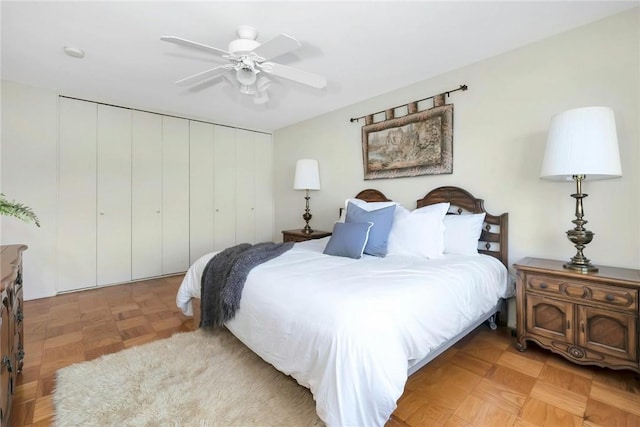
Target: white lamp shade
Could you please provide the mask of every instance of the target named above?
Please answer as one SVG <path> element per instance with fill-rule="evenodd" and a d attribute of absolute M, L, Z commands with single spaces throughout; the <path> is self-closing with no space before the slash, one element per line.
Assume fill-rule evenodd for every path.
<path fill-rule="evenodd" d="M 293 188 L 296 190 L 320 190 L 320 183 L 318 163 L 316 160 L 308 159 L 301 159 L 297 161 L 296 166 L 294 184 Z"/>
<path fill-rule="evenodd" d="M 540 174 L 542 178 L 553 180 L 571 180 L 574 175 L 582 175 L 589 180 L 615 178 L 622 176 L 615 120 L 613 110 L 607 107 L 587 107 L 569 110 L 553 117 L 550 126 L 541 170 Z"/>

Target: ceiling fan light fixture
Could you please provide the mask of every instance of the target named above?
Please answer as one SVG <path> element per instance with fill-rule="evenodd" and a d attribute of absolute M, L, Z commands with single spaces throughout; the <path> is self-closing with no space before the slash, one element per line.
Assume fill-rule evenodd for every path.
<path fill-rule="evenodd" d="M 246 86 L 253 85 L 256 81 L 256 73 L 255 71 L 248 68 L 241 68 L 237 70 L 236 76 L 238 80 L 241 84 Z"/>
<path fill-rule="evenodd" d="M 242 84 L 240 88 L 240 92 L 243 94 L 248 95 L 254 95 L 257 93 L 256 89 L 254 85 L 246 85 Z"/>
<path fill-rule="evenodd" d="M 259 92 L 264 92 L 269 88 L 271 84 L 271 80 L 267 77 L 261 74 L 258 78 L 256 83 L 256 87 Z"/>
<path fill-rule="evenodd" d="M 257 74 L 256 70 L 250 65 L 245 63 L 243 61 L 237 70 L 236 75 L 238 81 L 243 85 L 247 86 L 252 85 L 256 82 Z"/>
<path fill-rule="evenodd" d="M 235 87 L 240 89 L 241 94 L 252 95 L 256 104 L 263 104 L 269 101 L 268 91 L 271 85 L 271 81 L 267 76 L 272 75 L 319 89 L 326 87 L 326 79 L 322 76 L 274 62 L 269 62 L 270 59 L 279 57 L 301 47 L 300 43 L 294 38 L 285 34 L 280 34 L 264 43 L 260 43 L 256 40 L 258 33 L 254 27 L 242 25 L 237 28 L 238 38 L 230 43 L 228 51 L 197 42 L 174 36 L 161 36 L 162 41 L 200 50 L 227 60 L 229 63 L 187 77 L 176 82 L 179 85 L 192 85 L 221 76 Z"/>

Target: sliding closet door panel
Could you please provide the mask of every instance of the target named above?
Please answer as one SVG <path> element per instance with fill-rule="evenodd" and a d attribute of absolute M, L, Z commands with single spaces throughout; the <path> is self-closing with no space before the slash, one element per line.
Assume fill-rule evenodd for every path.
<path fill-rule="evenodd" d="M 132 110 L 132 237 L 131 241 L 132 251 L 132 280 L 162 275 L 162 233 L 161 209 L 162 199 L 161 187 L 162 137 L 162 119 L 161 115 Z"/>
<path fill-rule="evenodd" d="M 255 243 L 255 171 L 254 169 L 255 161 L 254 138 L 255 132 L 237 129 L 236 134 L 236 215 L 237 220 L 236 225 L 236 239 L 237 243 Z"/>
<path fill-rule="evenodd" d="M 162 121 L 162 274 L 169 274 L 177 273 L 186 271 L 189 266 L 189 120 L 163 116 Z"/>
<path fill-rule="evenodd" d="M 272 138 L 270 134 L 256 133 L 254 135 L 255 161 L 255 229 L 256 235 L 255 239 L 257 242 L 272 241 L 274 238 L 274 211 L 273 198 L 274 200 L 273 187 L 274 174 L 273 167 L 273 153 Z"/>
<path fill-rule="evenodd" d="M 97 242 L 96 227 L 96 176 L 97 170 L 96 159 L 97 155 L 96 142 L 97 104 L 65 98 L 60 98 L 59 137 L 59 179 L 57 259 L 57 291 L 62 292 L 96 286 L 96 246 Z"/>
<path fill-rule="evenodd" d="M 214 195 L 215 199 L 214 226 L 215 230 L 214 237 L 214 250 L 222 250 L 236 244 L 236 206 L 235 183 L 235 167 L 236 159 L 235 142 L 236 129 L 222 126 L 215 126 L 214 153 Z"/>
<path fill-rule="evenodd" d="M 97 146 L 98 155 L 97 168 L 97 208 L 98 212 L 97 227 L 97 281 L 98 285 L 126 282 L 131 280 L 131 110 L 104 105 L 98 105 Z"/>
<path fill-rule="evenodd" d="M 203 255 L 212 252 L 214 248 L 214 139 L 214 125 L 202 122 L 190 121 L 190 128 L 190 240 L 190 263 L 194 262 Z"/>

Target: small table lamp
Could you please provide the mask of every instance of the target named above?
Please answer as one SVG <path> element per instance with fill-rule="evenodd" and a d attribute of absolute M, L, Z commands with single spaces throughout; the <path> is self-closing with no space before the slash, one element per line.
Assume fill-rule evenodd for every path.
<path fill-rule="evenodd" d="M 320 190 L 320 183 L 318 163 L 316 160 L 308 159 L 301 159 L 297 161 L 296 166 L 294 184 L 293 188 L 296 190 L 306 190 L 306 197 L 305 195 L 306 204 L 305 212 L 303 215 L 306 225 L 302 231 L 306 234 L 311 234 L 313 231 L 309 225 L 309 222 L 312 217 L 309 207 L 309 202 L 310 198 L 309 193 L 310 190 Z"/>
<path fill-rule="evenodd" d="M 576 201 L 574 229 L 567 231 L 567 237 L 576 247 L 577 253 L 564 267 L 585 273 L 598 271 L 583 254 L 583 250 L 593 237 L 593 233 L 583 228 L 587 221 L 583 219 L 583 198 L 588 196 L 582 192 L 581 185 L 583 180 L 594 180 L 615 178 L 622 176 L 614 113 L 609 107 L 587 107 L 569 110 L 552 117 L 540 177 L 552 180 L 575 180 L 577 189 L 576 193 L 571 195 Z"/>

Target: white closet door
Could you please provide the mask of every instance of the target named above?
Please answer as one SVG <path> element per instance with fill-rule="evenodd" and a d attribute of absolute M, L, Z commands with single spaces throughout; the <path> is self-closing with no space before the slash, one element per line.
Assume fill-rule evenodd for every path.
<path fill-rule="evenodd" d="M 215 229 L 214 238 L 214 250 L 221 250 L 236 244 L 236 210 L 235 187 L 235 164 L 236 160 L 235 141 L 236 129 L 222 126 L 215 126 L 214 153 L 214 184 L 215 212 L 214 225 Z"/>
<path fill-rule="evenodd" d="M 236 131 L 236 169 L 235 173 L 236 183 L 236 243 L 256 243 L 255 204 L 255 165 L 254 132 L 238 129 Z"/>
<path fill-rule="evenodd" d="M 162 248 L 162 274 L 172 274 L 186 271 L 189 266 L 189 121 L 185 119 L 163 116 L 162 121 Z"/>
<path fill-rule="evenodd" d="M 65 98 L 60 98 L 59 136 L 58 217 L 57 264 L 58 276 L 56 290 L 62 292 L 96 286 L 96 246 L 97 242 L 96 227 L 96 178 L 97 168 L 96 164 L 97 150 L 96 134 L 97 118 L 97 104 Z"/>
<path fill-rule="evenodd" d="M 190 263 L 194 262 L 203 255 L 214 251 L 214 129 L 214 125 L 202 122 L 190 121 L 190 195 L 189 199 L 190 203 Z"/>
<path fill-rule="evenodd" d="M 273 166 L 273 153 L 272 138 L 270 134 L 255 133 L 254 138 L 255 160 L 255 238 L 257 242 L 273 241 L 274 235 L 274 206 L 273 201 L 274 197 L 273 190 L 274 173 Z"/>
<path fill-rule="evenodd" d="M 97 227 L 97 281 L 98 285 L 126 282 L 131 280 L 131 111 L 127 109 L 98 104 L 97 143 L 97 208 L 98 212 Z"/>
<path fill-rule="evenodd" d="M 136 280 L 144 278 L 162 275 L 162 228 L 161 213 L 162 195 L 161 191 L 162 139 L 162 119 L 160 115 L 137 111 L 132 111 L 132 238 L 131 242 L 132 250 L 132 279 Z"/>

